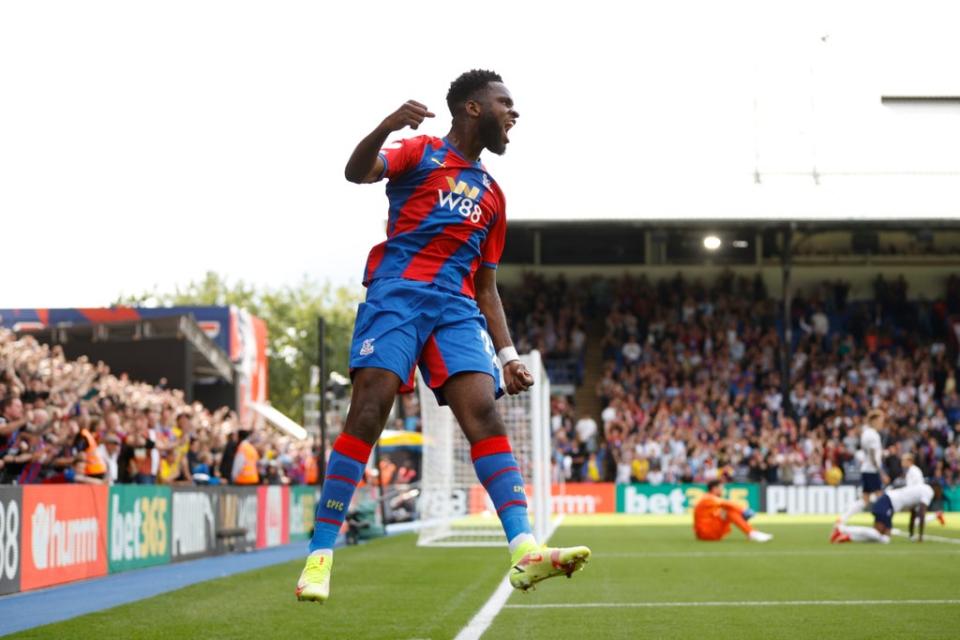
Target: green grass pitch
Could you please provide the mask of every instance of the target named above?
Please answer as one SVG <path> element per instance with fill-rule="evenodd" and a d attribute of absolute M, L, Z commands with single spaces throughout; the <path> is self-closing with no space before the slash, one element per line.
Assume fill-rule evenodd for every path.
<path fill-rule="evenodd" d="M 960 517 L 954 515 L 950 527 L 931 526 L 928 532 L 945 539 L 917 544 L 897 537 L 890 545 L 827 544 L 831 519 L 819 517 L 757 516 L 757 527 L 776 535 L 772 542 L 762 545 L 747 542 L 737 530 L 725 542 L 703 543 L 693 540 L 688 518 L 644 516 L 568 516 L 550 543 L 558 545 L 587 544 L 595 551 L 591 563 L 571 580 L 560 578 L 543 583 L 533 594 L 513 594 L 487 631 L 483 639 L 700 638 L 944 638 L 960 636 L 960 545 L 945 540 L 960 542 Z M 453 639 L 487 600 L 508 569 L 505 549 L 426 549 L 416 547 L 412 536 L 401 536 L 337 551 L 331 601 L 323 606 L 296 602 L 292 591 L 301 563 L 291 563 L 200 584 L 150 599 L 18 634 L 18 638 L 157 638 L 232 638 Z"/>

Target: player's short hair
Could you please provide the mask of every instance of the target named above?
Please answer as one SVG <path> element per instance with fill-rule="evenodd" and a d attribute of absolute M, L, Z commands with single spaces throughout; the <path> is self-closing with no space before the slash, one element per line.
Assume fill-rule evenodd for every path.
<path fill-rule="evenodd" d="M 869 411 L 867 415 L 867 420 L 871 422 L 876 419 L 883 418 L 884 414 L 883 410 L 878 409 L 874 409 Z"/>
<path fill-rule="evenodd" d="M 473 69 L 462 74 L 451 83 L 446 99 L 448 107 L 452 115 L 456 115 L 458 108 L 474 96 L 476 92 L 482 89 L 492 82 L 502 82 L 501 76 L 494 71 L 478 69 Z"/>
<path fill-rule="evenodd" d="M 707 490 L 710 491 L 714 488 L 721 485 L 723 481 L 715 479 L 713 480 L 708 481 L 707 486 Z"/>

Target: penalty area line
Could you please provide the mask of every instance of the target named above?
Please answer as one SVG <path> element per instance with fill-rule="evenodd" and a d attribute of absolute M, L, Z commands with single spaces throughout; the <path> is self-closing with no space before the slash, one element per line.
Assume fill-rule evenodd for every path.
<path fill-rule="evenodd" d="M 503 579 L 493 594 L 483 606 L 457 635 L 454 640 L 479 640 L 492 623 L 495 618 L 506 605 L 506 603 L 514 589 L 510 583 L 508 574 Z M 562 515 L 553 522 L 553 527 L 549 530 L 548 539 L 562 523 L 563 517 Z M 548 540 L 543 540 L 540 544 L 545 544 Z"/>
<path fill-rule="evenodd" d="M 888 600 L 822 600 L 762 601 L 713 601 L 691 602 L 648 602 L 626 603 L 562 603 L 518 605 L 505 605 L 505 609 L 554 609 L 577 608 L 672 608 L 695 607 L 764 607 L 787 606 L 863 606 L 886 605 L 960 605 L 960 599 L 912 600 Z"/>

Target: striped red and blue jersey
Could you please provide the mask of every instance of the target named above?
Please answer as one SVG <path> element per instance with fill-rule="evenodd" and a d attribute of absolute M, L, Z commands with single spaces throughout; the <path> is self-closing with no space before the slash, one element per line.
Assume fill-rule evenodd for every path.
<path fill-rule="evenodd" d="M 363 282 L 365 287 L 378 278 L 395 277 L 427 282 L 471 297 L 475 297 L 474 276 L 480 265 L 496 269 L 504 247 L 506 226 L 505 199 L 499 187 L 479 161 L 473 162 L 463 157 L 447 140 L 428 136 L 419 136 L 399 141 L 381 150 L 389 208 L 386 241 L 374 247 L 368 257 Z"/>

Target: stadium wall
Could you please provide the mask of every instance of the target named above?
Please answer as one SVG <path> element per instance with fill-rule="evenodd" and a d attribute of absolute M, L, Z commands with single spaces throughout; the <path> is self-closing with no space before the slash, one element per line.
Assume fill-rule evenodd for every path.
<path fill-rule="evenodd" d="M 175 487 L 140 485 L 91 486 L 87 485 L 29 485 L 0 487 L 0 595 L 24 591 L 141 568 L 224 553 L 272 547 L 307 538 L 312 530 L 313 508 L 320 494 L 317 487 L 262 486 L 258 487 Z"/>

